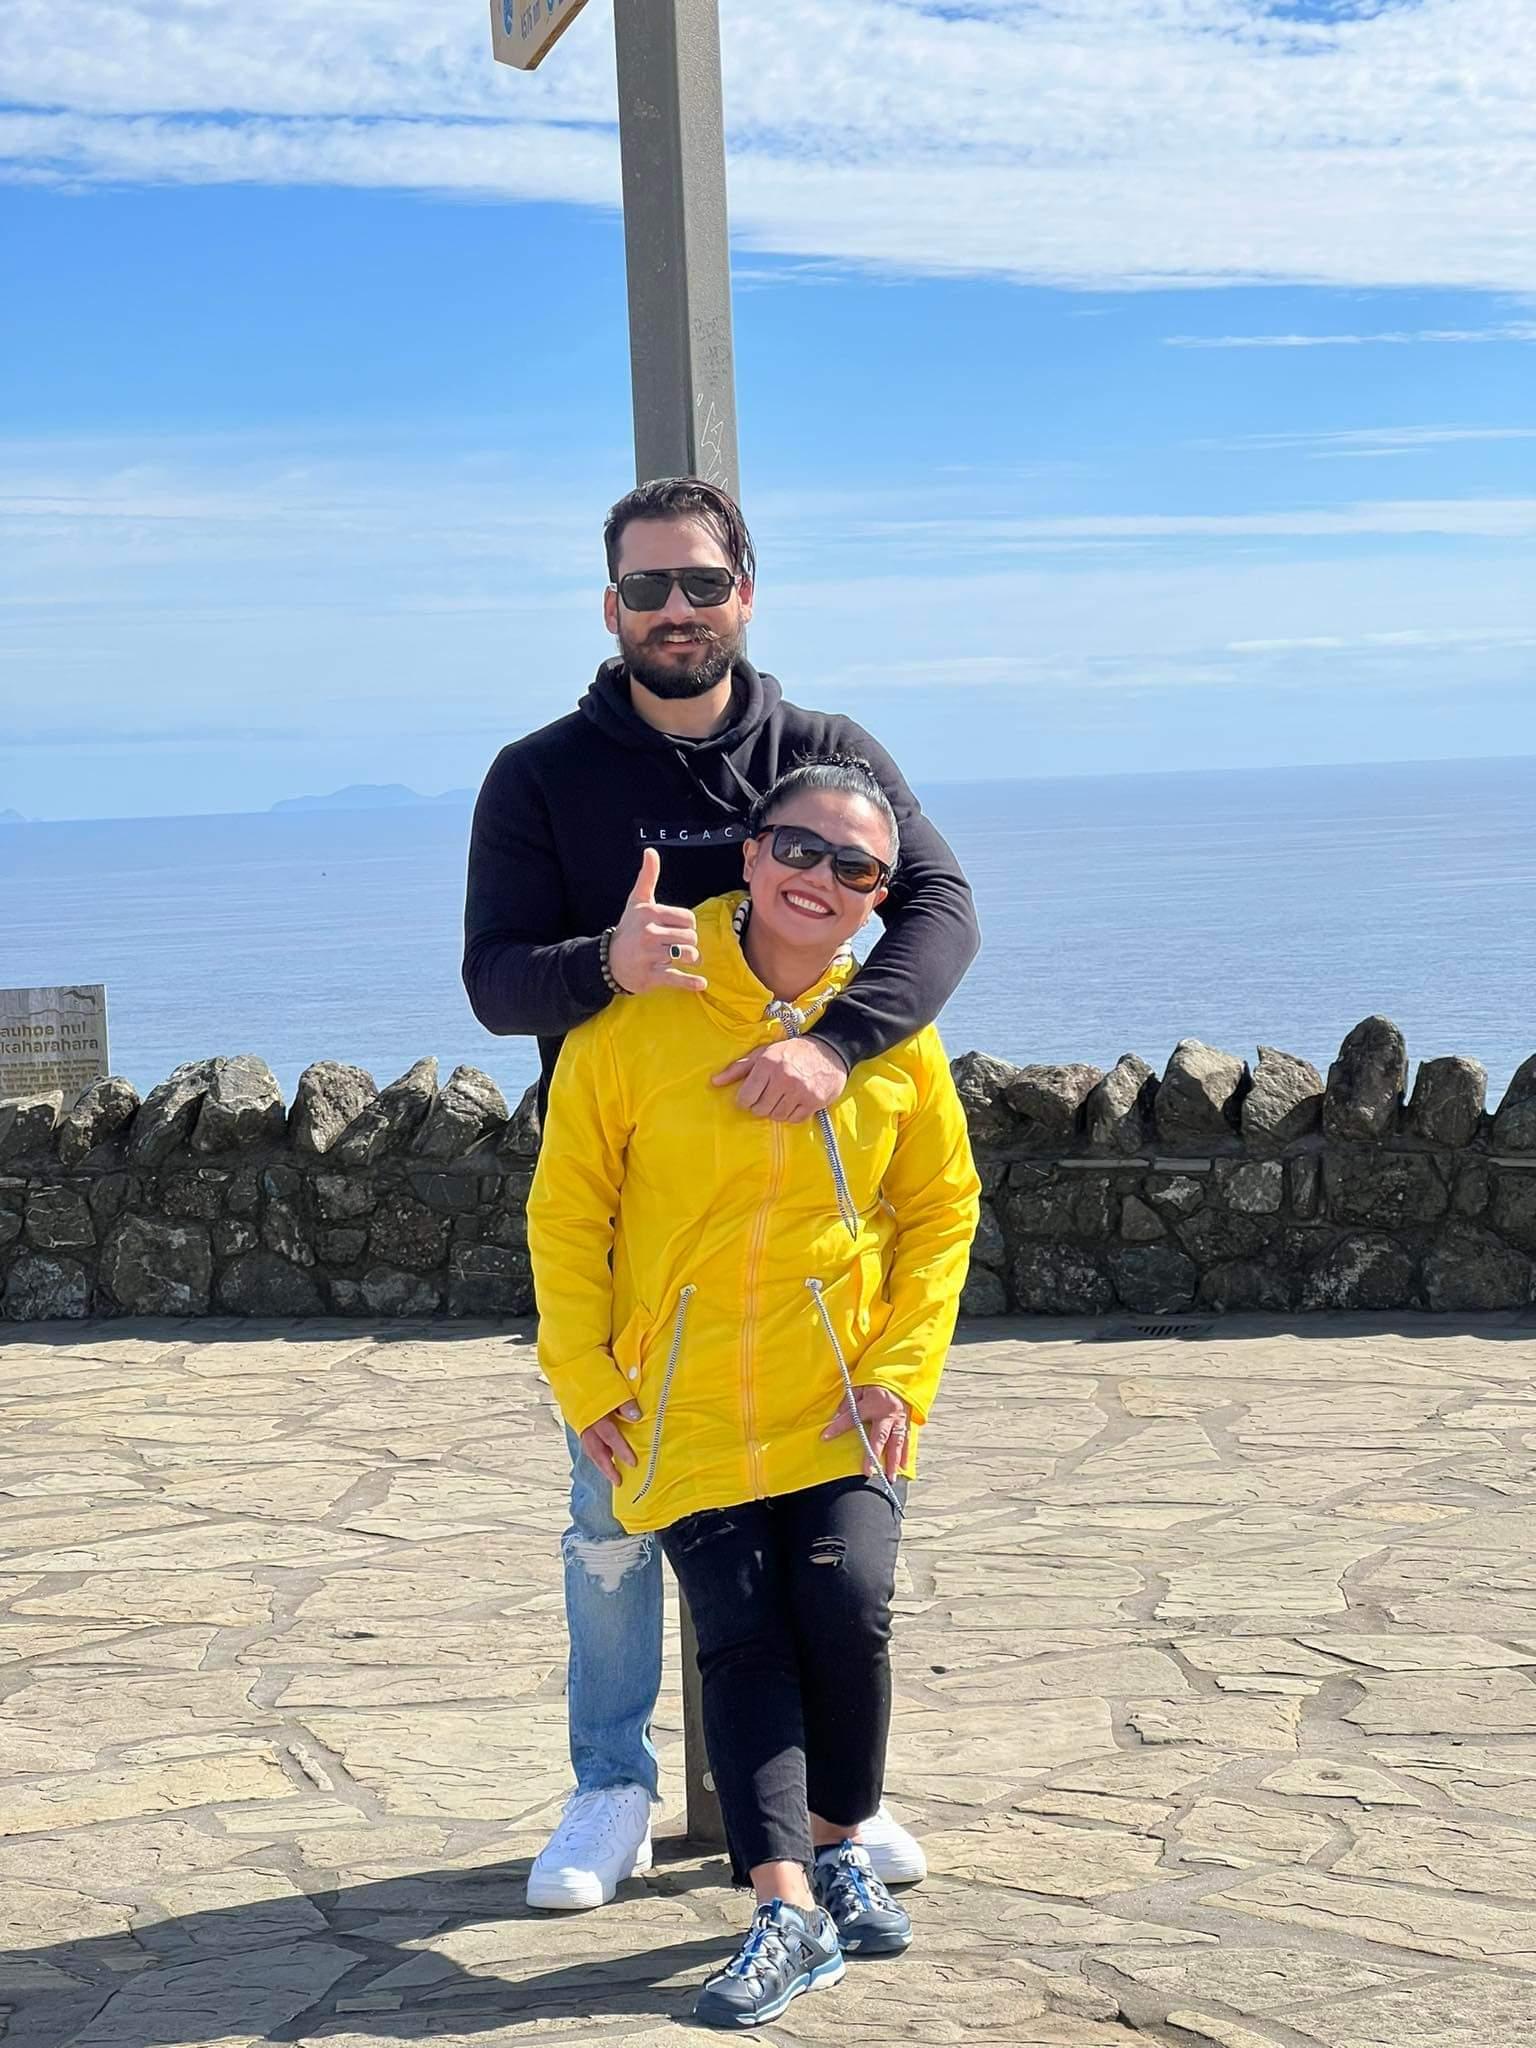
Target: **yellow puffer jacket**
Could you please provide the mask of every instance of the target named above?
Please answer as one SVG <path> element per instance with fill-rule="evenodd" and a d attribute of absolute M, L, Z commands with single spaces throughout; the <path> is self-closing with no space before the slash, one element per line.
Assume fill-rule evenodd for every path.
<path fill-rule="evenodd" d="M 751 1049 L 784 1037 L 796 1024 L 749 969 L 732 924 L 741 895 L 714 898 L 697 911 L 705 994 L 667 990 L 615 1002 L 567 1038 L 552 1085 L 544 1141 L 527 1213 L 540 1321 L 540 1359 L 567 1422 L 578 1431 L 633 1400 L 643 1417 L 623 1427 L 639 1461 L 615 1491 L 615 1516 L 628 1531 L 657 1530 L 695 1511 L 788 1493 L 860 1471 L 864 1458 L 856 1431 L 822 1442 L 822 1431 L 847 1401 L 837 1346 L 855 1383 L 893 1389 L 912 1410 L 907 1472 L 941 1376 L 977 1221 L 979 1189 L 964 1117 L 937 1032 L 931 1027 L 857 1069 L 829 1117 L 834 1144 L 820 1120 L 788 1126 L 748 1114 L 711 1077 Z M 795 1007 L 808 1025 L 856 970 L 848 958 Z"/>

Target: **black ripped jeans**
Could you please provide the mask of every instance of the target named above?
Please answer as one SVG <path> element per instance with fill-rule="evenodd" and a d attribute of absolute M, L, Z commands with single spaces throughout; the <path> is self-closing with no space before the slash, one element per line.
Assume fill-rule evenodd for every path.
<path fill-rule="evenodd" d="M 880 1804 L 891 1703 L 889 1655 L 890 1617 L 900 1524 L 890 1500 L 869 1480 L 852 1476 L 788 1495 L 690 1515 L 660 1533 L 661 1544 L 688 1600 L 698 1640 L 706 1742 L 738 1883 L 758 1864 L 781 1860 L 809 1865 L 813 1857 L 808 1812 L 852 1829 Z"/>

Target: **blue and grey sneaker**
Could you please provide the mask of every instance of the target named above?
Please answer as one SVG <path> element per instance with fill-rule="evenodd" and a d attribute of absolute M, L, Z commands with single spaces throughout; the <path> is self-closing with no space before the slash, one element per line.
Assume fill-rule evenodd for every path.
<path fill-rule="evenodd" d="M 909 1914 L 893 1900 L 860 1844 L 850 1839 L 819 1851 L 810 1874 L 813 1894 L 835 1924 L 842 1950 L 849 1955 L 874 1956 L 901 1954 L 911 1943 L 912 1933 Z"/>
<path fill-rule="evenodd" d="M 726 1968 L 706 1983 L 695 2005 L 695 2017 L 704 2025 L 726 2028 L 749 2027 L 776 2020 L 802 1992 L 833 1987 L 846 1973 L 836 1925 L 824 1911 L 805 1912 L 779 1899 L 759 1907 L 743 1945 Z"/>

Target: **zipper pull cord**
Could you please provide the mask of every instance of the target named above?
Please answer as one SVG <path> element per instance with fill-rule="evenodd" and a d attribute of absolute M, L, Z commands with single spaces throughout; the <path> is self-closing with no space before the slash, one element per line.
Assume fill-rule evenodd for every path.
<path fill-rule="evenodd" d="M 632 1498 L 637 1503 L 649 1490 L 656 1475 L 662 1440 L 662 1430 L 675 1372 L 679 1362 L 688 1306 L 697 1289 L 690 1283 L 679 1294 L 671 1348 L 660 1394 L 647 1469 L 643 1482 Z"/>
<path fill-rule="evenodd" d="M 836 1136 L 829 1111 L 824 1108 L 815 1114 L 832 1174 L 840 1216 L 851 1238 L 857 1240 L 859 1233 L 859 1215 L 849 1187 Z M 767 1016 L 782 1025 L 789 1039 L 804 1035 L 806 1015 L 793 1005 L 776 1000 L 768 1005 Z"/>
<path fill-rule="evenodd" d="M 892 1506 L 899 1520 L 904 1520 L 904 1508 L 886 1476 L 882 1463 L 875 1455 L 862 1418 L 858 1413 L 856 1393 L 842 1348 L 824 1300 L 823 1284 L 819 1278 L 808 1278 L 804 1284 L 813 1295 L 822 1323 L 836 1359 L 844 1385 L 846 1401 L 862 1446 L 880 1488 Z"/>

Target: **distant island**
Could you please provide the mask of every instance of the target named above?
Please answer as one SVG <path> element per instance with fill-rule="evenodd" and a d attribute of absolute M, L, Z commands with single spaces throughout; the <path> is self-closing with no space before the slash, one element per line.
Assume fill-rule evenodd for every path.
<path fill-rule="evenodd" d="M 0 825 L 21 825 L 30 822 L 24 815 L 13 809 L 2 809 L 0 813 Z"/>
<path fill-rule="evenodd" d="M 454 789 L 435 796 L 425 795 L 403 785 L 352 785 L 325 795 L 311 795 L 281 800 L 268 807 L 272 813 L 377 810 L 424 806 L 463 805 L 473 801 L 474 793 L 471 789 Z"/>

